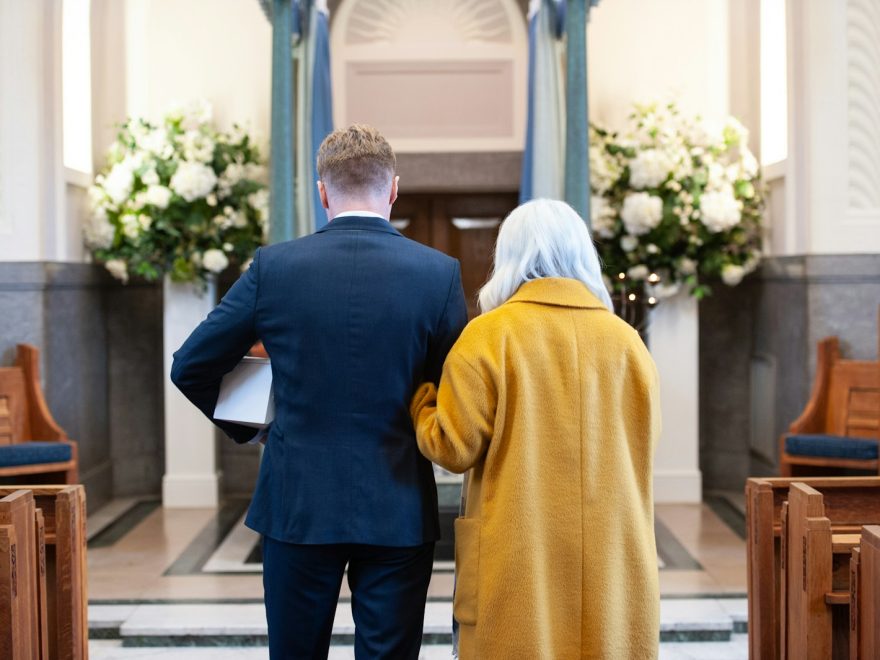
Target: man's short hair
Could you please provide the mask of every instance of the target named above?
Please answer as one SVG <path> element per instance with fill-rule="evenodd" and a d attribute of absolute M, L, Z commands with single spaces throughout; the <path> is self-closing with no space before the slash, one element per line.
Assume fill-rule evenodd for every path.
<path fill-rule="evenodd" d="M 317 153 L 317 170 L 320 179 L 342 195 L 380 193 L 386 189 L 396 172 L 396 157 L 389 143 L 374 127 L 361 124 L 355 124 L 343 129 L 337 129 L 325 138 Z"/>

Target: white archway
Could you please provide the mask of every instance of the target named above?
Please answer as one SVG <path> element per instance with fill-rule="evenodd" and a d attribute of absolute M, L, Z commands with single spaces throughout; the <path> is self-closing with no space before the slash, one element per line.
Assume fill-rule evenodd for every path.
<path fill-rule="evenodd" d="M 377 126 L 399 152 L 508 151 L 523 149 L 525 128 L 528 45 L 525 20 L 515 0 L 345 0 L 338 9 L 331 31 L 335 124 L 340 127 L 357 121 Z"/>

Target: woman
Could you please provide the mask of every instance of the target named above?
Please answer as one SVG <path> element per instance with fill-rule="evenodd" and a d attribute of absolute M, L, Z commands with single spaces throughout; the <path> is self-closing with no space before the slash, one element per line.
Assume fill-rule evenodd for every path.
<path fill-rule="evenodd" d="M 483 314 L 468 325 L 448 356 L 438 391 L 430 382 L 419 387 L 411 406 L 420 449 L 426 457 L 453 472 L 470 471 L 466 509 L 455 525 L 457 582 L 453 614 L 460 625 L 461 660 L 564 660 L 577 658 L 644 659 L 657 657 L 659 636 L 659 588 L 653 525 L 652 460 L 660 426 L 657 376 L 654 363 L 637 333 L 612 313 L 610 298 L 603 283 L 599 260 L 583 220 L 561 201 L 537 200 L 522 205 L 509 215 L 498 234 L 493 275 L 478 296 Z"/>

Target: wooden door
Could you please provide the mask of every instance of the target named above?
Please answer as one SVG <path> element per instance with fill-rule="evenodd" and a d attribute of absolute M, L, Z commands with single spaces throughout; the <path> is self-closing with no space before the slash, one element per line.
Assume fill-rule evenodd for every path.
<path fill-rule="evenodd" d="M 477 294 L 489 276 L 492 266 L 494 248 L 499 226 L 508 213 L 517 206 L 517 197 L 515 193 L 440 193 L 401 195 L 392 211 L 392 223 L 407 237 L 439 250 L 459 260 L 461 264 L 462 282 L 468 306 L 469 319 L 478 315 Z"/>

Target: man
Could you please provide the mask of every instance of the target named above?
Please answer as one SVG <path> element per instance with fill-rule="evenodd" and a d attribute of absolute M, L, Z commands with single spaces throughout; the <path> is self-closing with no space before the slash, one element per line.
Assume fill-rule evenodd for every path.
<path fill-rule="evenodd" d="M 398 190 L 395 155 L 387 142 L 374 128 L 356 125 L 329 134 L 318 151 L 319 192 L 330 223 L 314 235 L 257 250 L 252 265 L 175 355 L 171 379 L 208 417 L 212 417 L 222 379 L 260 339 L 272 360 L 276 416 L 268 432 L 258 482 L 245 524 L 263 535 L 264 582 L 271 657 L 276 658 L 326 658 L 342 579 L 348 565 L 357 658 L 405 660 L 418 658 L 434 543 L 439 537 L 437 498 L 432 466 L 418 451 L 408 408 L 413 391 L 425 380 L 438 382 L 445 357 L 467 321 L 458 261 L 401 236 L 388 221 Z M 255 429 L 222 422 L 214 422 L 239 444 L 253 440 Z"/>

